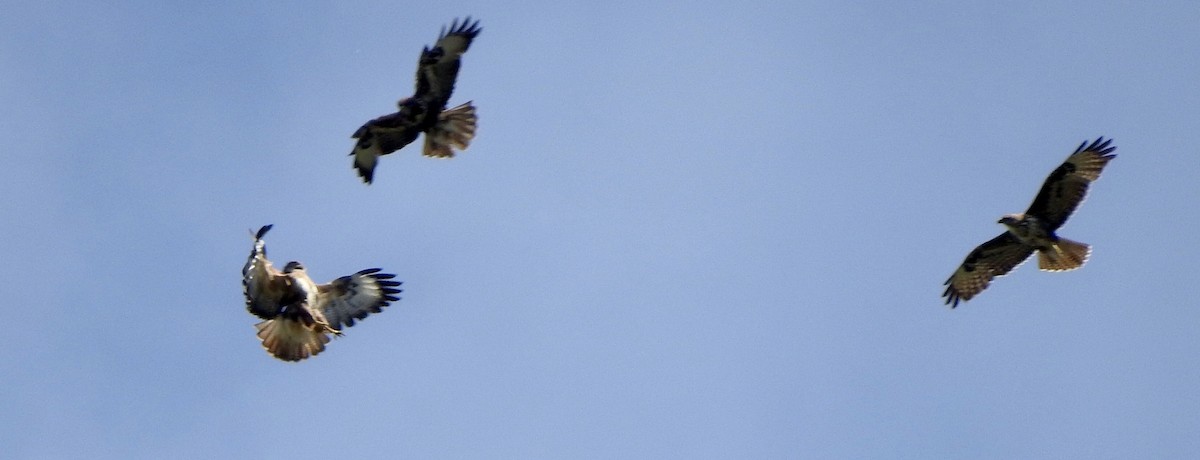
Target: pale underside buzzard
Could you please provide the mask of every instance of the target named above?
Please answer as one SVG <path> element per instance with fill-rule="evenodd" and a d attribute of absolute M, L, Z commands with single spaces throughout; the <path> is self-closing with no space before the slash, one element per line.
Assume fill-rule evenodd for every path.
<path fill-rule="evenodd" d="M 301 264 L 293 261 L 286 264 L 283 271 L 276 270 L 267 258 L 263 237 L 273 226 L 268 225 L 261 228 L 255 236 L 254 247 L 243 269 L 243 283 L 248 311 L 264 320 L 255 326 L 265 349 L 276 358 L 287 361 L 299 361 L 321 353 L 329 341 L 329 334 L 341 336 L 343 328 L 352 326 L 372 313 L 378 313 L 391 302 L 398 300 L 400 282 L 391 280 L 395 275 L 380 273 L 380 268 L 366 269 L 319 286 L 311 280 Z"/>
<path fill-rule="evenodd" d="M 1089 145 L 1085 140 L 1067 160 L 1050 174 L 1026 213 L 1003 216 L 998 223 L 1005 225 L 1005 232 L 975 248 L 945 283 L 946 287 L 943 295 L 947 304 L 954 308 L 962 301 L 967 301 L 985 289 L 993 278 L 1007 274 L 1037 251 L 1039 269 L 1046 271 L 1064 271 L 1079 268 L 1085 263 L 1090 253 L 1090 245 L 1058 237 L 1056 232 L 1084 199 L 1090 183 L 1098 179 L 1105 165 L 1116 156 L 1111 141 L 1100 137 Z"/>
<path fill-rule="evenodd" d="M 353 165 L 366 184 L 371 184 L 379 157 L 397 151 L 415 140 L 420 133 L 425 133 L 424 156 L 438 158 L 454 157 L 454 149 L 466 150 L 475 135 L 477 118 L 473 104 L 468 102 L 447 110 L 446 106 L 452 94 L 460 65 L 460 58 L 468 49 L 472 41 L 481 31 L 477 21 L 473 22 L 468 17 L 460 23 L 456 19 L 448 28 L 443 28 L 433 48 L 425 47 L 421 53 L 416 74 L 416 87 L 413 96 L 398 101 L 398 111 L 369 121 L 357 130 L 352 137 L 357 140 L 350 155 L 354 157 Z"/>

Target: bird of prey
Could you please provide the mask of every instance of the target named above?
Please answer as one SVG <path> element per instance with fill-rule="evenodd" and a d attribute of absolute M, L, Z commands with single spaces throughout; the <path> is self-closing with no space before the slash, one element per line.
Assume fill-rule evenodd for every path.
<path fill-rule="evenodd" d="M 967 301 L 985 289 L 994 277 L 1006 275 L 1037 251 L 1039 269 L 1046 271 L 1065 271 L 1079 268 L 1086 262 L 1091 250 L 1089 245 L 1060 237 L 1056 233 L 1085 197 L 1090 183 L 1098 179 L 1107 163 L 1116 157 L 1111 141 L 1100 137 L 1089 145 L 1085 140 L 1066 160 L 1049 175 L 1033 202 L 1025 213 L 1004 215 L 998 222 L 1006 227 L 1006 232 L 976 247 L 945 283 L 944 301 L 953 308 L 961 301 Z"/>
<path fill-rule="evenodd" d="M 277 270 L 267 258 L 263 238 L 273 225 L 265 225 L 254 236 L 254 247 L 242 271 L 244 292 L 248 311 L 263 320 L 255 325 L 264 348 L 273 356 L 284 361 L 299 361 L 321 353 L 329 341 L 329 334 L 340 336 L 342 328 L 352 326 L 372 313 L 378 313 L 391 302 L 398 300 L 400 282 L 391 280 L 395 275 L 381 273 L 379 268 L 366 269 L 334 280 L 327 284 L 317 285 L 308 276 L 303 265 L 294 261 L 287 263 L 282 271 Z"/>
<path fill-rule="evenodd" d="M 472 103 L 468 102 L 447 110 L 446 106 L 453 91 L 462 56 L 482 29 L 468 17 L 463 21 L 454 20 L 448 29 L 443 28 L 433 48 L 424 47 L 419 60 L 416 75 L 416 87 L 413 96 L 398 101 L 398 111 L 369 121 L 357 130 L 351 138 L 358 139 L 350 155 L 354 157 L 353 165 L 366 184 L 372 183 L 374 171 L 379 157 L 397 151 L 415 140 L 420 133 L 425 133 L 424 156 L 438 158 L 454 157 L 453 147 L 464 151 L 475 136 L 477 118 Z"/>

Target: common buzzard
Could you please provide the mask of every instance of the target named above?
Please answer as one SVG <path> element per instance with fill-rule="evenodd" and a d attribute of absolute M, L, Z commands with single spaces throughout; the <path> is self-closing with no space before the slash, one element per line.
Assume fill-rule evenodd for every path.
<path fill-rule="evenodd" d="M 1079 268 L 1086 262 L 1091 250 L 1089 245 L 1057 236 L 1056 232 L 1084 199 L 1090 183 L 1098 179 L 1105 165 L 1116 156 L 1111 141 L 1100 137 L 1089 145 L 1086 140 L 1057 168 L 1048 177 L 1026 213 L 1005 215 L 997 222 L 1007 227 L 1005 232 L 975 248 L 945 283 L 944 301 L 953 308 L 961 301 L 968 301 L 987 287 L 993 278 L 1005 275 L 1028 258 L 1033 252 L 1037 251 L 1039 269 L 1046 271 L 1064 271 Z"/>
<path fill-rule="evenodd" d="M 244 292 L 249 312 L 264 320 L 255 325 L 264 348 L 276 358 L 287 361 L 299 361 L 321 353 L 329 339 L 328 334 L 341 335 L 342 328 L 352 326 L 372 313 L 378 313 L 391 302 L 398 300 L 400 282 L 391 280 L 395 275 L 381 273 L 379 268 L 366 269 L 351 275 L 341 277 L 327 284 L 317 285 L 309 277 L 300 262 L 288 262 L 282 272 L 274 268 L 266 256 L 264 236 L 273 226 L 265 225 L 255 235 L 253 249 L 242 271 Z"/>
<path fill-rule="evenodd" d="M 468 17 L 463 21 L 454 20 L 448 29 L 443 28 L 433 48 L 425 47 L 421 53 L 416 74 L 416 88 L 413 96 L 399 101 L 397 112 L 371 120 L 358 129 L 351 138 L 358 139 L 350 155 L 354 157 L 353 165 L 366 184 L 371 184 L 379 157 L 397 151 L 415 140 L 421 132 L 425 133 L 424 157 L 449 158 L 454 156 L 453 148 L 465 151 L 475 134 L 477 120 L 474 107 L 470 101 L 447 110 L 446 106 L 453 91 L 462 55 L 482 29 Z"/>

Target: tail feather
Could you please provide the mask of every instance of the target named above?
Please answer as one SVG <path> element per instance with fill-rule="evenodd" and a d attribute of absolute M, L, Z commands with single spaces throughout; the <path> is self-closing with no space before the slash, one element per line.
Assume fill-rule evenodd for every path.
<path fill-rule="evenodd" d="M 324 350 L 325 346 L 330 340 L 326 334 L 315 331 L 298 321 L 285 318 L 270 319 L 255 325 L 264 347 L 268 352 L 277 358 L 286 361 L 299 361 L 318 354 Z"/>
<path fill-rule="evenodd" d="M 475 135 L 477 118 L 474 107 L 470 101 L 459 106 L 444 111 L 440 114 L 438 123 L 425 134 L 425 144 L 423 154 L 428 157 L 443 158 L 450 158 L 454 156 L 454 149 L 463 150 L 467 149 Z"/>
<path fill-rule="evenodd" d="M 1084 265 L 1090 255 L 1091 249 L 1089 245 L 1063 238 L 1059 238 L 1056 244 L 1047 249 L 1039 250 L 1039 269 L 1047 271 L 1064 271 L 1076 269 Z"/>

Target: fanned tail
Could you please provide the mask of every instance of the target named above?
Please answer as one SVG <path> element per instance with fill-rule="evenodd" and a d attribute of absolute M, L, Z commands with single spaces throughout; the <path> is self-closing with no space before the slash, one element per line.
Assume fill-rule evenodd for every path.
<path fill-rule="evenodd" d="M 263 321 L 255 325 L 264 347 L 268 352 L 277 358 L 286 361 L 299 361 L 321 353 L 330 339 L 326 334 L 313 330 L 299 321 L 282 317 L 274 319 Z"/>
<path fill-rule="evenodd" d="M 1076 269 L 1084 265 L 1090 254 L 1091 249 L 1089 245 L 1064 238 L 1059 238 L 1057 242 L 1049 248 L 1038 251 L 1039 259 L 1039 269 L 1047 271 L 1064 271 Z"/>
<path fill-rule="evenodd" d="M 477 117 L 471 101 L 444 111 L 440 114 L 438 123 L 425 134 L 425 144 L 423 154 L 428 157 L 441 158 L 450 158 L 454 156 L 454 149 L 463 150 L 467 149 L 475 134 Z"/>

